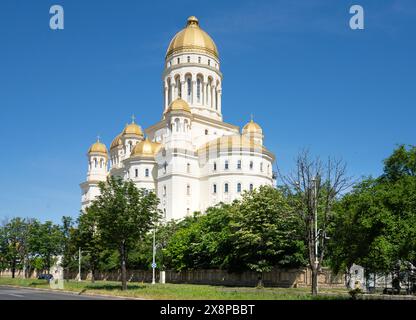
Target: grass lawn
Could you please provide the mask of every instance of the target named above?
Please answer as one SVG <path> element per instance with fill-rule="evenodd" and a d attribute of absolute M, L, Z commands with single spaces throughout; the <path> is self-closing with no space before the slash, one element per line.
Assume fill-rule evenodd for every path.
<path fill-rule="evenodd" d="M 264 288 L 260 289 L 247 287 L 230 287 L 203 285 L 185 284 L 157 284 L 153 285 L 148 283 L 128 283 L 128 291 L 121 291 L 121 282 L 105 281 L 97 281 L 94 283 L 87 281 L 78 282 L 73 280 L 65 281 L 64 290 L 78 292 L 94 294 L 102 294 L 150 299 L 179 299 L 190 300 L 194 299 L 207 300 L 211 299 L 226 300 L 232 299 L 239 300 L 302 300 L 325 299 L 347 299 L 350 297 L 345 289 L 322 289 L 319 296 L 314 298 L 310 294 L 310 288 Z M 26 279 L 0 278 L 0 285 L 11 285 L 36 288 L 50 288 L 46 280 Z"/>

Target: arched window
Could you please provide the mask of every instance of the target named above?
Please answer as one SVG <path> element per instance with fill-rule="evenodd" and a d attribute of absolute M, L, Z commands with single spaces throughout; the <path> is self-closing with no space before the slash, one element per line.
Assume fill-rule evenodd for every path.
<path fill-rule="evenodd" d="M 215 184 L 213 184 L 213 193 L 216 194 L 217 192 L 217 185 Z"/>
<path fill-rule="evenodd" d="M 267 168 L 267 173 L 269 176 L 270 172 L 270 166 L 268 163 Z"/>
<path fill-rule="evenodd" d="M 208 59 L 208 64 L 210 67 L 210 59 Z"/>
<path fill-rule="evenodd" d="M 103 168 L 103 159 L 101 159 L 100 162 L 100 168 Z"/>
<path fill-rule="evenodd" d="M 240 193 L 241 191 L 241 183 L 238 183 L 237 186 L 237 192 Z"/>
<path fill-rule="evenodd" d="M 129 148 L 129 152 L 133 151 L 132 150 L 132 141 L 130 141 L 128 142 Z"/>
<path fill-rule="evenodd" d="M 250 161 L 249 167 L 252 171 L 253 167 L 253 161 Z"/>
<path fill-rule="evenodd" d="M 138 177 L 138 169 L 135 169 L 135 177 Z"/>
<path fill-rule="evenodd" d="M 175 121 L 176 132 L 179 132 L 180 123 L 179 122 L 179 118 L 176 118 Z"/>
<path fill-rule="evenodd" d="M 215 161 L 213 165 L 213 170 L 216 171 L 217 169 L 217 165 Z"/>
<path fill-rule="evenodd" d="M 229 169 L 229 164 L 228 160 L 225 160 L 224 169 L 227 170 Z"/>
<path fill-rule="evenodd" d="M 186 193 L 189 197 L 190 193 L 190 185 L 188 184 L 186 188 Z"/>
<path fill-rule="evenodd" d="M 238 160 L 237 163 L 237 169 L 241 169 L 241 160 Z"/>
<path fill-rule="evenodd" d="M 198 63 L 201 63 L 201 57 L 198 57 Z"/>
<path fill-rule="evenodd" d="M 187 208 L 187 213 L 188 217 L 190 213 L 190 209 L 188 208 Z"/>
<path fill-rule="evenodd" d="M 263 164 L 261 161 L 260 166 L 260 171 L 263 172 Z"/>
<path fill-rule="evenodd" d="M 187 173 L 190 173 L 190 163 L 187 163 Z"/>
<path fill-rule="evenodd" d="M 253 191 L 253 186 L 252 182 L 249 186 L 249 190 L 252 191 Z"/>
<path fill-rule="evenodd" d="M 176 81 L 177 93 L 179 98 L 183 97 L 182 96 L 181 87 L 180 79 L 179 76 L 177 77 L 175 83 Z"/>
<path fill-rule="evenodd" d="M 166 192 L 166 186 L 163 186 L 163 196 L 167 196 L 166 195 L 167 190 Z"/>
<path fill-rule="evenodd" d="M 215 109 L 218 110 L 218 93 L 219 92 L 215 91 Z"/>
<path fill-rule="evenodd" d="M 149 170 L 147 167 L 145 170 L 145 177 L 149 177 Z"/>
<path fill-rule="evenodd" d="M 97 168 L 98 164 L 98 162 L 96 158 L 94 158 L 94 167 Z"/>
<path fill-rule="evenodd" d="M 200 103 L 201 99 L 201 80 L 199 77 L 197 80 L 197 102 Z"/>
<path fill-rule="evenodd" d="M 179 65 L 180 61 L 180 58 L 177 58 L 177 62 Z"/>
<path fill-rule="evenodd" d="M 224 192 L 227 193 L 228 193 L 229 189 L 228 187 L 228 183 L 225 183 L 224 186 Z"/>
<path fill-rule="evenodd" d="M 164 217 L 165 219 L 166 217 L 166 208 L 163 209 Z"/>
<path fill-rule="evenodd" d="M 187 62 L 190 63 L 190 56 L 187 56 Z"/>
<path fill-rule="evenodd" d="M 205 135 L 208 135 L 208 129 L 205 129 Z"/>
<path fill-rule="evenodd" d="M 164 174 L 166 174 L 167 168 L 167 164 L 166 161 L 163 165 L 164 170 Z"/>
<path fill-rule="evenodd" d="M 192 87 L 191 86 L 191 79 L 189 76 L 187 79 L 187 98 L 189 103 L 191 100 Z"/>

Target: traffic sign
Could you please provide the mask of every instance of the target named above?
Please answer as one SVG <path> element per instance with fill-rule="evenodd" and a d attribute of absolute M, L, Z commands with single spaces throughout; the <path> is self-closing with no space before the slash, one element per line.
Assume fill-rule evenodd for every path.
<path fill-rule="evenodd" d="M 157 266 L 157 264 L 156 263 L 152 263 L 151 267 L 152 265 L 152 268 L 156 268 Z"/>

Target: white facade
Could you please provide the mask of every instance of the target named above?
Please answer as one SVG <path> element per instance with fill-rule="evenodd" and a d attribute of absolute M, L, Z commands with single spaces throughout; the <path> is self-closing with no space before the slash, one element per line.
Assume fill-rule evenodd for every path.
<path fill-rule="evenodd" d="M 214 42 L 199 26 L 198 20 L 194 17 L 190 17 L 186 27 L 174 37 L 167 51 L 165 67 L 162 78 L 164 104 L 161 110 L 163 119 L 144 131 L 133 121 L 112 142 L 108 157 L 110 161 L 107 166 L 107 150 L 102 150 L 103 144 L 98 142 L 91 147 L 88 156 L 90 163 L 86 182 L 82 183 L 82 210 L 99 194 L 98 181 L 105 181 L 107 175 L 114 175 L 133 180 L 138 187 L 154 190 L 160 199 L 160 207 L 166 219 L 180 219 L 197 211 L 204 212 L 207 208 L 220 202 L 229 203 L 238 198 L 244 190 L 250 190 L 263 185 L 274 185 L 273 167 L 274 155 L 263 146 L 263 132 L 259 125 L 251 121 L 245 125 L 241 133 L 239 127 L 223 122 L 221 97 L 222 93 L 222 75 L 220 71 L 220 63 Z M 100 167 L 100 161 L 105 167 Z"/>

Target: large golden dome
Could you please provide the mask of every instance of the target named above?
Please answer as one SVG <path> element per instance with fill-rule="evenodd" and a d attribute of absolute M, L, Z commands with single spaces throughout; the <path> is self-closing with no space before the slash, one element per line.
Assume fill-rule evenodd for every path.
<path fill-rule="evenodd" d="M 189 105 L 186 101 L 180 98 L 176 99 L 177 100 L 172 101 L 165 113 L 167 113 L 171 111 L 180 111 L 191 112 Z"/>
<path fill-rule="evenodd" d="M 184 52 L 197 52 L 206 53 L 215 56 L 217 59 L 219 56 L 217 48 L 214 42 L 210 36 L 203 30 L 199 26 L 198 19 L 194 16 L 192 16 L 187 19 L 187 24 L 184 29 L 177 33 L 171 41 L 166 54 L 166 58 L 175 53 Z"/>
<path fill-rule="evenodd" d="M 122 145 L 122 139 L 121 141 L 122 133 L 121 133 L 115 137 L 111 144 L 110 149 L 110 150 L 121 145 Z"/>
<path fill-rule="evenodd" d="M 256 123 L 251 119 L 249 123 L 246 124 L 243 128 L 243 133 L 260 133 L 262 132 L 262 128 Z"/>
<path fill-rule="evenodd" d="M 133 122 L 131 123 L 126 125 L 125 129 L 123 131 L 123 135 L 127 134 L 131 134 L 136 135 L 143 136 L 143 134 L 142 130 L 140 126 Z"/>
<path fill-rule="evenodd" d="M 99 153 L 107 155 L 107 150 L 106 146 L 97 139 L 97 140 L 94 144 L 93 143 L 89 149 L 88 153 Z"/>
<path fill-rule="evenodd" d="M 160 143 L 152 142 L 147 138 L 146 139 L 136 144 L 133 149 L 131 155 L 132 157 L 136 156 L 143 157 L 154 157 L 160 149 L 161 148 L 161 144 Z"/>

